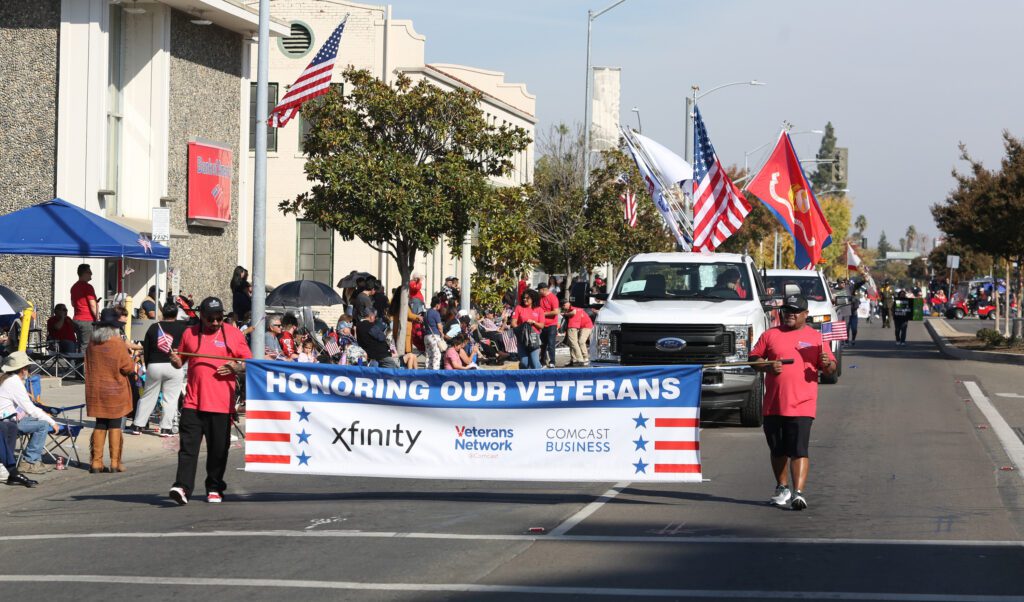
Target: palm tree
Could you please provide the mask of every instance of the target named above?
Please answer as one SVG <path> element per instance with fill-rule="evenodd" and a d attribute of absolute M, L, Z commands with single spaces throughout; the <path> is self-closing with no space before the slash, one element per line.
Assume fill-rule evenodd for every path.
<path fill-rule="evenodd" d="M 857 230 L 862 237 L 866 230 L 868 223 L 866 217 L 862 214 L 855 219 L 854 224 Z"/>
<path fill-rule="evenodd" d="M 915 226 L 910 225 L 907 230 L 905 235 L 906 241 L 906 251 L 914 250 L 913 249 L 917 240 L 917 232 Z"/>

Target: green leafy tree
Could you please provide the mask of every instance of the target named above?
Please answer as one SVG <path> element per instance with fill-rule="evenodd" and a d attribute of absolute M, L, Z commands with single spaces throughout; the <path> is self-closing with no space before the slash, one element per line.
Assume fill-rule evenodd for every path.
<path fill-rule="evenodd" d="M 479 107 L 481 94 L 462 89 L 444 90 L 425 81 L 416 82 L 401 74 L 391 86 L 365 71 L 348 68 L 343 75 L 351 94 L 343 96 L 333 89 L 319 102 L 305 105 L 302 115 L 313 125 L 305 140 L 307 178 L 313 183 L 310 191 L 278 204 L 280 209 L 336 231 L 347 240 L 357 238 L 396 260 L 402 281 L 399 340 L 404 340 L 409 280 L 419 253 L 431 250 L 443 236 L 455 241 L 462 240 L 492 193 L 490 178 L 506 175 L 513 169 L 513 156 L 530 144 L 528 133 L 521 128 L 489 125 Z"/>
<path fill-rule="evenodd" d="M 961 275 L 961 279 L 967 279 L 986 274 L 992 264 L 991 257 L 966 246 L 953 238 L 947 237 L 944 241 L 933 249 L 928 256 L 929 263 L 936 272 L 949 274 L 946 268 L 948 255 L 959 255 L 959 266 L 955 273 Z"/>
<path fill-rule="evenodd" d="M 833 167 L 831 162 L 834 158 L 837 139 L 835 135 L 834 127 L 829 120 L 825 127 L 823 136 L 816 157 L 817 161 L 827 161 L 829 162 L 818 163 L 815 171 L 810 176 L 812 186 L 814 190 L 821 191 L 827 190 L 833 188 L 842 188 L 841 183 L 834 182 L 832 174 Z"/>
<path fill-rule="evenodd" d="M 527 271 L 534 265 L 540 240 L 530 224 L 532 205 L 531 197 L 532 190 L 528 187 L 505 187 L 495 189 L 488 198 L 488 202 L 480 211 L 478 243 L 473 246 L 472 255 L 476 272 L 471 277 L 474 300 L 480 307 L 499 307 L 505 292 L 518 285 L 518 276 Z"/>
<path fill-rule="evenodd" d="M 880 235 L 879 240 L 877 246 L 877 250 L 880 260 L 885 260 L 886 254 L 894 250 L 892 246 L 888 241 L 886 234 L 883 229 Z"/>
<path fill-rule="evenodd" d="M 854 222 L 854 226 L 859 236 L 862 238 L 867 229 L 868 223 L 866 217 L 862 214 L 858 215 Z"/>
<path fill-rule="evenodd" d="M 905 239 L 906 251 L 912 251 L 915 247 L 919 241 L 917 231 L 915 225 L 909 225 L 905 235 Z"/>
<path fill-rule="evenodd" d="M 846 244 L 850 232 L 852 207 L 852 201 L 844 196 L 837 196 L 827 195 L 818 199 L 824 215 L 832 229 L 832 243 L 823 249 L 821 261 L 822 266 L 827 275 L 833 278 L 843 277 L 847 276 L 847 249 Z"/>
<path fill-rule="evenodd" d="M 537 149 L 539 155 L 534 172 L 534 209 L 531 223 L 540 240 L 538 258 L 541 265 L 548 273 L 566 271 L 567 276 L 580 261 L 579 252 L 583 246 L 579 240 L 586 232 L 586 212 L 583 185 L 583 132 L 581 126 L 571 127 L 563 123 L 551 127 L 547 133 L 538 140 Z"/>
<path fill-rule="evenodd" d="M 912 259 L 908 267 L 907 275 L 917 283 L 928 281 L 930 270 L 927 262 L 922 256 Z"/>

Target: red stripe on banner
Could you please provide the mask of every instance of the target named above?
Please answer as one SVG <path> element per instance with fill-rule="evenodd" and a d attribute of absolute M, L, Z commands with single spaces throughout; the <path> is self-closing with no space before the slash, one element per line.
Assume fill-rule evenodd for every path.
<path fill-rule="evenodd" d="M 291 412 L 287 411 L 272 411 L 250 410 L 246 412 L 246 419 L 289 420 Z"/>
<path fill-rule="evenodd" d="M 655 450 L 699 450 L 699 442 L 695 441 L 655 441 Z"/>
<path fill-rule="evenodd" d="M 655 427 L 695 427 L 699 426 L 699 420 L 695 418 L 655 418 Z"/>
<path fill-rule="evenodd" d="M 255 432 L 246 432 L 246 440 L 251 441 L 276 442 L 290 442 L 291 433 L 277 433 Z"/>
<path fill-rule="evenodd" d="M 283 464 L 290 464 L 291 456 L 285 455 L 247 454 L 245 458 L 246 463 L 260 463 Z"/>
<path fill-rule="evenodd" d="M 654 467 L 655 473 L 701 473 L 701 464 L 655 464 Z"/>

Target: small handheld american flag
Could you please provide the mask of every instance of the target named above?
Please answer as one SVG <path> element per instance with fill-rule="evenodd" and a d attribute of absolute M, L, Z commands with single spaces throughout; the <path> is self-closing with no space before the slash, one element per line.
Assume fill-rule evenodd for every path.
<path fill-rule="evenodd" d="M 173 336 L 166 333 L 158 323 L 158 334 L 156 344 L 159 350 L 164 353 L 170 353 L 173 342 Z"/>
<path fill-rule="evenodd" d="M 832 340 L 846 341 L 848 337 L 847 332 L 847 326 L 844 320 L 833 322 L 826 322 L 822 324 L 821 332 L 823 341 L 834 341 Z"/>
<path fill-rule="evenodd" d="M 339 345 L 336 340 L 332 337 L 328 336 L 324 344 L 324 349 L 332 358 L 341 354 L 341 349 Z"/>

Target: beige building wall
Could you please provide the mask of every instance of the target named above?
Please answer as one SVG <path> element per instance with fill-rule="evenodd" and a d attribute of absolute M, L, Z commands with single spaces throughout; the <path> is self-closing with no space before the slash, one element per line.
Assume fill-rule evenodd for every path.
<path fill-rule="evenodd" d="M 299 57 L 289 57 L 282 49 L 282 44 L 272 44 L 270 51 L 269 82 L 278 84 L 280 98 L 345 16 L 349 16 L 340 45 L 334 75 L 335 83 L 341 83 L 341 73 L 350 65 L 391 80 L 400 72 L 407 72 L 413 79 L 428 77 L 433 83 L 446 87 L 461 86 L 480 90 L 485 97 L 482 108 L 495 123 L 513 123 L 528 130 L 532 139 L 535 125 L 535 98 L 528 93 L 524 84 L 506 84 L 502 73 L 454 65 L 426 65 L 424 59 L 426 37 L 416 32 L 411 21 L 390 18 L 390 7 L 333 0 L 279 0 L 272 3 L 272 16 L 279 21 L 300 23 L 312 31 L 313 37 L 309 52 Z M 277 210 L 280 201 L 293 198 L 311 188 L 304 172 L 305 157 L 300 148 L 300 118 L 277 130 L 277 151 L 268 153 L 267 197 L 268 207 L 267 236 L 267 284 L 274 285 L 296 279 L 298 220 Z M 370 272 L 385 280 L 389 290 L 401 284 L 397 266 L 389 256 L 383 263 L 380 254 L 359 240 L 345 241 L 335 233 L 333 240 L 332 285 L 353 270 Z M 445 276 L 459 275 L 461 266 L 451 254 L 449 246 L 442 243 L 434 252 L 418 258 L 417 268 L 425 277 L 426 292 L 439 290 Z M 533 180 L 533 144 L 516 161 L 518 172 L 498 183 L 517 184 Z M 242 194 L 243 209 L 251 219 L 253 193 L 251 178 Z M 251 233 L 240 242 L 242 257 L 252 258 Z M 257 64 L 256 49 L 253 45 L 250 63 L 250 78 L 255 81 Z M 249 151 L 250 174 L 255 155 Z M 259 4 L 254 0 L 247 0 L 250 5 Z"/>

